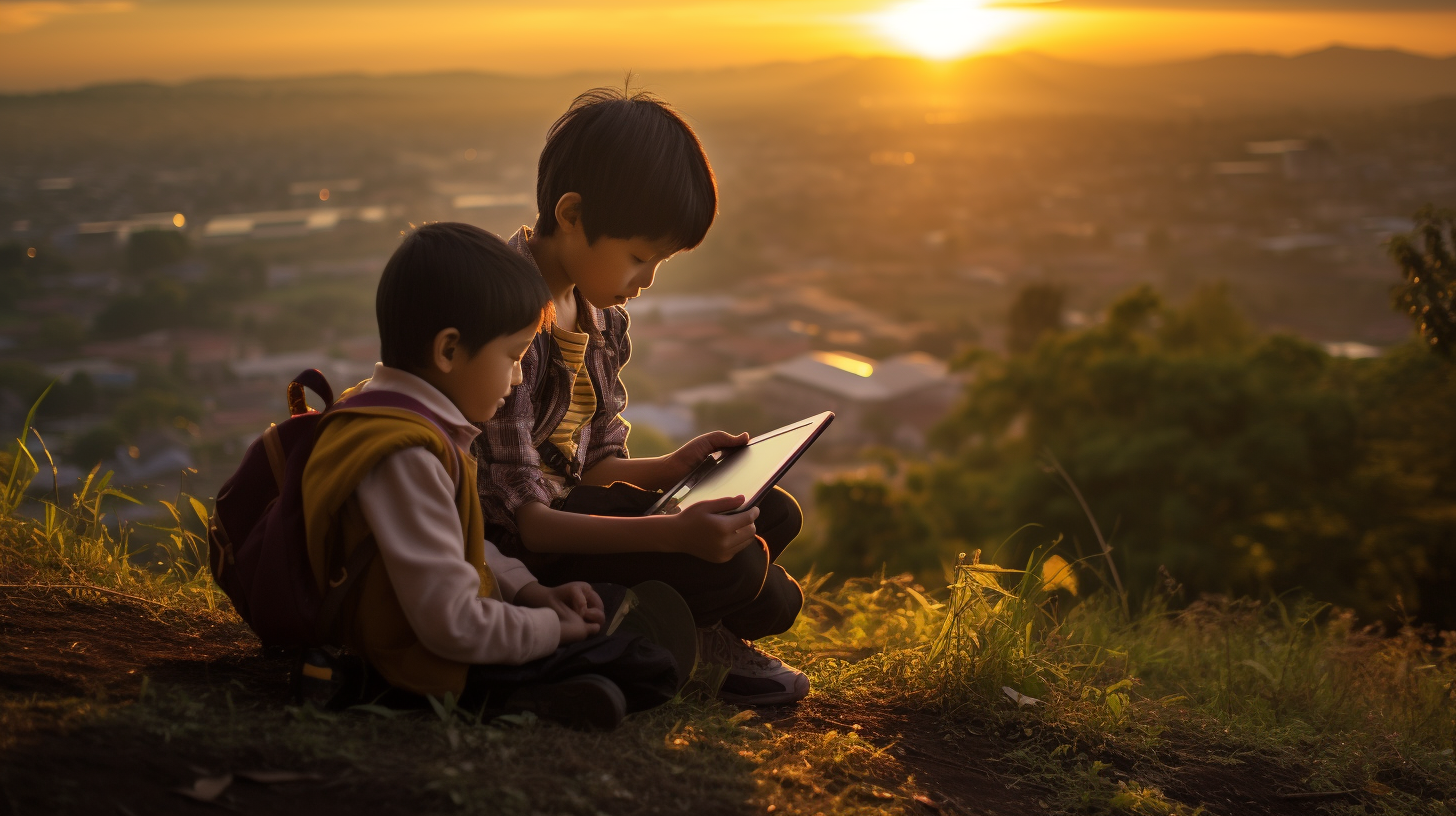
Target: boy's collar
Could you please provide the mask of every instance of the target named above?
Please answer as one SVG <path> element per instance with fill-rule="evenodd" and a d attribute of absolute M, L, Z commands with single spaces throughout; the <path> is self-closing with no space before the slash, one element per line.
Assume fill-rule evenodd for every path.
<path fill-rule="evenodd" d="M 601 341 L 605 322 L 602 312 L 583 297 L 578 289 L 573 286 L 573 291 L 578 307 L 578 329 L 584 329 L 593 340 Z M 533 234 L 532 227 L 522 225 L 511 237 L 507 243 L 531 264 L 540 275 L 540 269 L 530 249 L 529 241 Z M 591 319 L 585 321 L 580 320 L 584 314 Z"/>
<path fill-rule="evenodd" d="M 416 399 L 450 426 L 447 430 L 457 437 L 452 441 L 466 448 L 479 432 L 478 428 L 467 420 L 457 407 L 447 396 L 421 377 L 405 370 L 386 366 L 376 362 L 372 377 L 362 384 L 362 391 L 383 390 L 401 393 Z"/>

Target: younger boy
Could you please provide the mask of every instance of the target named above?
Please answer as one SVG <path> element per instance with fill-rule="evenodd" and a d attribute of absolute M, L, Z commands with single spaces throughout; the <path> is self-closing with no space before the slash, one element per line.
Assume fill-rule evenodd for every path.
<path fill-rule="evenodd" d="M 304 474 L 303 495 L 311 564 L 320 588 L 344 579 L 353 552 L 371 536 L 378 546 L 339 617 L 341 640 L 394 689 L 416 695 L 453 693 L 463 704 L 536 710 L 543 716 L 578 724 L 614 727 L 626 711 L 650 707 L 674 696 L 678 671 L 670 652 L 636 635 L 597 636 L 605 621 L 601 599 L 591 586 L 577 581 L 546 587 L 518 560 L 505 557 L 486 538 L 477 495 L 475 462 L 467 452 L 478 432 L 472 422 L 487 422 L 522 376 L 519 361 L 541 324 L 550 293 L 532 267 L 494 235 L 464 224 L 438 223 L 420 227 L 408 235 L 385 266 L 375 301 L 383 357 L 371 378 L 345 394 L 342 406 L 325 414 Z M 351 395 L 387 390 L 413 399 L 434 417 L 395 407 L 348 409 Z"/>
<path fill-rule="evenodd" d="M 694 132 L 672 109 L 648 94 L 599 89 L 580 95 L 550 130 L 537 169 L 537 226 L 516 232 L 509 244 L 538 271 L 550 291 L 556 318 L 522 358 L 523 384 L 515 388 L 480 439 L 480 491 L 492 539 L 546 580 L 630 583 L 650 579 L 670 583 L 686 600 L 698 624 L 700 659 L 729 669 L 719 696 L 733 703 L 756 705 L 793 702 L 808 694 L 807 676 L 754 648 L 749 641 L 788 630 L 803 605 L 802 589 L 775 561 L 801 528 L 802 512 L 789 493 L 776 489 L 754 509 L 732 515 L 744 497 L 699 503 L 678 514 L 644 517 L 640 514 L 714 450 L 745 444 L 747 436 L 716 432 L 697 437 L 670 456 L 629 459 L 626 442 L 630 425 L 620 416 L 628 401 L 619 373 L 631 354 L 625 303 L 651 285 L 662 262 L 701 243 L 716 214 L 717 194 L 711 166 Z"/>

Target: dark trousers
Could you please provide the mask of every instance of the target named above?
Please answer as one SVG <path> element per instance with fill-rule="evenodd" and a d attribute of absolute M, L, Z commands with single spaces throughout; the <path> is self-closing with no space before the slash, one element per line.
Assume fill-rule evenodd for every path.
<path fill-rule="evenodd" d="M 519 666 L 475 665 L 470 667 L 460 705 L 468 709 L 489 708 L 502 705 L 516 689 L 559 682 L 585 674 L 601 675 L 614 682 L 623 693 L 628 713 L 650 709 L 675 697 L 679 684 L 680 671 L 671 653 L 641 635 L 620 633 L 598 636 L 560 647 L 552 654 Z"/>
<path fill-rule="evenodd" d="M 556 683 L 585 674 L 596 674 L 613 681 L 623 693 L 628 713 L 649 709 L 673 699 L 680 685 L 681 671 L 671 652 L 639 634 L 619 632 L 611 635 L 600 635 L 560 647 L 550 654 L 521 665 L 470 665 L 459 705 L 469 711 L 503 709 L 513 692 L 526 687 Z M 391 686 L 371 664 L 355 657 L 349 663 L 338 667 L 342 685 L 327 706 L 337 711 L 361 703 L 372 703 L 398 709 L 429 709 L 425 696 Z"/>
<path fill-rule="evenodd" d="M 749 640 L 788 631 L 803 606 L 803 594 L 799 584 L 774 562 L 802 528 L 802 511 L 794 497 L 777 486 L 759 503 L 760 515 L 756 522 L 757 539 L 727 562 L 718 565 L 688 554 L 648 552 L 562 555 L 537 564 L 527 563 L 542 584 L 553 585 L 571 581 L 604 582 L 630 586 L 646 580 L 659 580 L 672 586 L 686 601 L 698 626 L 708 627 L 720 621 L 737 636 Z M 662 494 L 620 482 L 604 487 L 582 485 L 573 489 L 560 509 L 569 512 L 611 516 L 636 516 L 646 511 Z"/>

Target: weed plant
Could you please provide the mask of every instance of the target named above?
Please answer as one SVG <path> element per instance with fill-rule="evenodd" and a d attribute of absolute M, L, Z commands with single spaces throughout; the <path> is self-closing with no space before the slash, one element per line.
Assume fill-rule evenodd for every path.
<path fill-rule="evenodd" d="M 1089 571 L 1087 563 L 1069 564 L 1044 548 L 1020 570 L 981 563 L 977 553 L 953 566 L 948 598 L 940 602 L 914 583 L 911 575 L 850 580 L 828 592 L 828 575 L 806 581 L 807 613 L 784 640 L 815 675 L 816 689 L 826 694 L 871 696 L 879 703 L 938 707 L 950 728 L 960 721 L 996 732 L 1024 732 L 1028 738 L 1005 757 L 1022 778 L 1059 792 L 1049 799 L 1069 811 L 1159 813 L 1186 812 L 1142 779 L 1178 776 L 1165 757 L 1195 758 L 1199 763 L 1263 765 L 1288 795 L 1330 795 L 1329 813 L 1451 813 L 1456 801 L 1456 634 L 1407 624 L 1394 632 L 1357 623 L 1352 613 L 1298 598 L 1235 599 L 1213 596 L 1180 605 L 1181 587 L 1164 572 L 1164 592 L 1149 598 L 1132 617 L 1110 586 L 1079 600 L 1070 570 Z"/>
<path fill-rule="evenodd" d="M 172 526 L 154 528 L 164 534 L 160 542 L 147 548 L 145 565 L 132 546 L 130 525 L 109 523 L 107 509 L 119 502 L 140 503 L 111 484 L 113 474 L 94 467 L 68 501 L 63 499 L 55 464 L 41 434 L 31 424 L 45 392 L 31 408 L 12 449 L 0 457 L 0 549 L 5 561 L 28 570 L 27 583 L 49 585 L 77 594 L 97 593 L 123 596 L 157 606 L 193 612 L 219 612 L 219 595 L 207 572 L 207 508 L 198 498 L 179 493 L 175 501 L 161 501 L 172 518 Z M 27 491 L 37 476 L 48 470 L 52 478 L 52 492 L 37 498 Z M 44 457 L 44 469 L 23 442 L 29 436 L 35 437 Z M 19 570 L 6 569 L 7 579 Z"/>

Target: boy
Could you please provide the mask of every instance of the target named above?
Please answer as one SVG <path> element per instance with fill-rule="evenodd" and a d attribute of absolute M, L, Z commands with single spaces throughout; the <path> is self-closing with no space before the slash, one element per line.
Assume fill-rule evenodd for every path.
<path fill-rule="evenodd" d="M 716 214 L 717 194 L 712 169 L 694 132 L 671 108 L 648 94 L 599 89 L 582 94 L 551 128 L 538 164 L 536 228 L 521 227 L 509 244 L 534 266 L 549 288 L 556 318 L 522 358 L 523 384 L 513 391 L 480 438 L 480 490 L 492 540 L 546 580 L 634 582 L 652 579 L 668 583 L 685 598 L 699 627 L 699 658 L 729 669 L 719 697 L 736 704 L 761 705 L 795 702 L 808 694 L 807 676 L 754 648 L 749 641 L 788 630 L 803 605 L 802 590 L 775 561 L 802 526 L 801 510 L 789 494 L 777 488 L 755 508 L 731 516 L 744 497 L 700 503 L 676 515 L 640 516 L 658 497 L 714 450 L 745 444 L 748 436 L 716 432 L 697 437 L 670 456 L 628 459 L 628 423 L 620 416 L 628 401 L 619 373 L 631 354 L 625 303 L 651 285 L 659 265 L 677 253 L 700 245 Z"/>
<path fill-rule="evenodd" d="M 452 693 L 466 705 L 526 709 L 572 724 L 614 727 L 626 711 L 650 707 L 674 696 L 678 671 L 671 654 L 639 636 L 597 636 L 605 621 L 601 597 L 585 582 L 543 586 L 520 561 L 503 556 L 485 537 L 477 496 L 475 463 L 466 452 L 479 432 L 472 423 L 488 421 L 521 378 L 520 359 L 539 329 L 549 304 L 549 291 L 530 265 L 495 236 L 466 224 L 438 223 L 420 227 L 407 236 L 385 266 L 375 301 L 383 357 L 371 378 L 344 395 L 344 410 L 326 413 L 304 473 L 303 496 L 311 565 L 321 590 L 350 566 L 350 555 L 371 535 L 378 546 L 339 617 L 339 633 L 350 650 L 362 655 L 388 691 L 415 695 Z M 382 390 L 411 397 L 435 416 L 388 408 L 347 410 L 349 396 Z"/>

